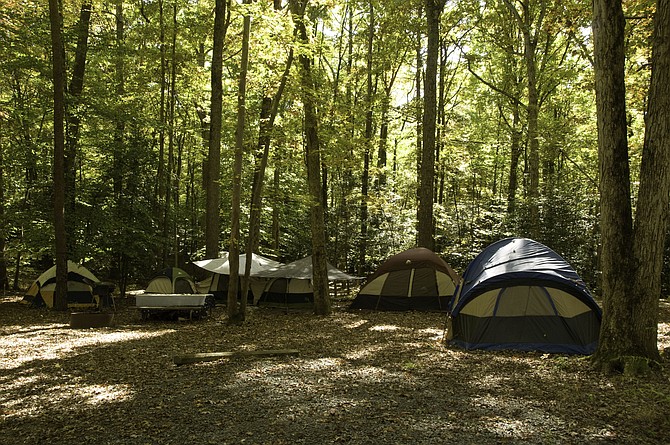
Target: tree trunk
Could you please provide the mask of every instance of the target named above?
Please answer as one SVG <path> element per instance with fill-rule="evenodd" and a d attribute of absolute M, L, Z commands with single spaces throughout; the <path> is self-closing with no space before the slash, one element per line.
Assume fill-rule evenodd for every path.
<path fill-rule="evenodd" d="M 7 238 L 7 229 L 3 228 L 0 232 L 0 290 L 9 290 L 9 282 L 7 266 L 7 260 L 5 251 L 5 247 Z M 5 168 L 4 161 L 4 149 L 2 145 L 0 145 L 0 221 L 5 221 L 5 187 L 4 172 Z"/>
<path fill-rule="evenodd" d="M 540 222 L 539 201 L 540 197 L 539 178 L 539 134 L 538 125 L 540 106 L 538 90 L 536 49 L 537 51 L 538 34 L 542 28 L 546 11 L 546 5 L 542 2 L 538 2 L 539 10 L 535 15 L 530 0 L 520 2 L 522 10 L 521 14 L 511 0 L 504 0 L 508 9 L 517 22 L 523 36 L 524 46 L 524 59 L 526 68 L 527 107 L 528 159 L 528 191 L 527 200 L 530 214 L 529 218 L 530 236 L 536 239 L 540 237 Z"/>
<path fill-rule="evenodd" d="M 251 19 L 248 12 L 244 14 L 243 24 L 242 47 L 241 55 L 240 72 L 238 87 L 238 97 L 236 139 L 234 158 L 231 221 L 231 228 L 229 248 L 230 277 L 228 286 L 227 305 L 227 311 L 229 323 L 236 324 L 243 322 L 246 314 L 246 304 L 247 296 L 242 293 L 238 307 L 237 300 L 239 289 L 239 274 L 241 193 L 242 168 L 246 111 L 246 86 L 249 55 L 250 23 Z M 251 0 L 244 0 L 245 5 L 251 4 Z M 252 258 L 246 258 L 247 265 L 251 262 Z"/>
<path fill-rule="evenodd" d="M 53 307 L 57 310 L 67 310 L 67 248 L 64 211 L 65 205 L 65 180 L 64 169 L 65 135 L 64 127 L 65 111 L 65 100 L 64 96 L 65 84 L 65 70 L 64 49 L 61 35 L 61 26 L 62 22 L 57 0 L 49 0 L 53 65 L 54 105 L 54 166 L 53 175 L 54 197 L 53 205 L 54 211 L 54 222 L 57 281 Z"/>
<path fill-rule="evenodd" d="M 423 126 L 422 121 L 423 117 L 422 96 L 422 81 L 423 63 L 422 52 L 423 48 L 422 35 L 418 27 L 416 38 L 416 70 L 414 82 L 415 82 L 416 118 L 416 169 L 417 185 L 416 189 L 417 211 L 417 225 L 420 218 L 419 214 L 420 190 L 419 184 L 422 173 L 422 166 Z M 420 17 L 423 9 L 419 9 L 419 15 Z"/>
<path fill-rule="evenodd" d="M 670 158 L 668 112 L 670 104 L 670 12 L 667 0 L 658 0 L 655 16 L 652 55 L 652 71 L 635 222 L 633 227 L 630 203 L 630 177 L 627 148 L 624 73 L 624 36 L 625 22 L 621 3 L 613 0 L 599 0 L 594 2 L 594 19 L 593 23 L 598 117 L 600 170 L 603 289 L 604 314 L 599 347 L 594 357 L 595 363 L 603 370 L 617 369 L 627 371 L 631 356 L 652 360 L 660 360 L 657 343 L 658 303 L 664 243 L 667 227 L 670 186 Z"/>
<path fill-rule="evenodd" d="M 423 129 L 422 135 L 423 145 L 421 152 L 421 164 L 419 182 L 418 223 L 417 227 L 418 235 L 418 246 L 434 250 L 433 223 L 433 204 L 435 168 L 437 91 L 437 70 L 439 50 L 439 22 L 445 0 L 426 0 L 427 37 L 426 70 L 424 82 L 424 96 Z"/>
<path fill-rule="evenodd" d="M 311 70 L 311 59 L 304 53 L 299 56 L 301 80 L 301 87 L 304 111 L 305 145 L 307 168 L 307 175 L 310 199 L 310 218 L 312 238 L 312 253 L 313 273 L 312 282 L 314 294 L 315 310 L 316 315 L 329 315 L 331 311 L 327 271 L 325 224 L 325 217 L 322 199 L 321 180 L 320 176 L 321 170 L 320 147 L 319 143 L 316 108 L 315 86 Z M 304 19 L 304 15 L 308 0 L 290 0 L 290 5 L 297 34 L 301 44 L 308 45 L 309 39 Z"/>
<path fill-rule="evenodd" d="M 630 201 L 630 173 L 629 169 L 624 74 L 624 33 L 625 21 L 620 0 L 595 0 L 593 25 L 599 161 L 602 251 L 601 255 L 603 304 L 604 310 L 599 347 L 593 359 L 606 367 L 610 360 L 623 354 L 634 352 L 631 333 L 634 329 L 634 303 L 629 297 L 633 281 L 629 277 L 634 273 L 632 212 Z"/>
<path fill-rule="evenodd" d="M 211 73 L 211 101 L 209 147 L 207 160 L 206 207 L 206 227 L 205 231 L 206 243 L 206 258 L 215 258 L 219 257 L 220 207 L 220 195 L 221 191 L 220 180 L 220 162 L 222 115 L 222 101 L 223 97 L 222 74 L 223 47 L 225 36 L 225 30 L 226 0 L 216 0 L 215 7 L 215 16 Z"/>
<path fill-rule="evenodd" d="M 293 51 L 291 50 L 287 58 L 285 69 L 278 88 L 273 98 L 265 97 L 262 102 L 261 106 L 259 136 L 258 145 L 255 156 L 255 162 L 250 209 L 249 236 L 246 253 L 246 258 L 251 258 L 254 252 L 258 251 L 260 240 L 260 225 L 265 174 L 268 162 L 271 139 L 271 135 L 281 99 L 289 76 L 293 60 Z M 247 261 L 245 265 L 245 272 L 242 287 L 242 295 L 247 295 L 250 286 L 249 281 L 251 266 L 251 261 Z"/>
<path fill-rule="evenodd" d="M 364 150 L 364 160 L 361 181 L 360 221 L 361 227 L 359 243 L 359 262 L 361 265 L 361 271 L 363 275 L 367 275 L 366 264 L 366 254 L 368 250 L 368 208 L 369 176 L 371 149 L 373 142 L 373 84 L 372 73 L 374 33 L 374 8 L 372 2 L 369 2 L 369 20 L 367 50 L 367 84 Z"/>
<path fill-rule="evenodd" d="M 164 226 L 164 221 L 161 217 L 165 194 L 165 184 L 164 177 L 166 176 L 165 169 L 165 139 L 166 117 L 165 107 L 166 87 L 166 60 L 165 37 L 164 8 L 164 0 L 158 0 L 159 14 L 159 30 L 160 68 L 160 96 L 158 132 L 159 140 L 159 148 L 156 183 L 156 199 L 155 217 L 161 226 Z M 161 261 L 164 264 L 165 254 L 165 247 L 163 244 L 159 253 Z M 165 267 L 165 264 L 160 265 Z"/>
<path fill-rule="evenodd" d="M 600 215 L 602 243 L 601 265 L 603 273 L 602 284 L 604 316 L 600 333 L 600 343 L 594 359 L 604 365 L 611 359 L 632 349 L 630 332 L 634 330 L 634 318 L 630 316 L 634 306 L 628 298 L 633 284 L 629 274 L 634 273 L 634 262 L 631 256 L 633 235 L 632 212 L 630 202 L 630 173 L 628 163 L 628 140 L 626 132 L 626 93 L 624 81 L 624 32 L 625 22 L 620 2 L 616 0 L 596 0 L 593 4 L 594 11 L 593 26 L 595 66 L 596 104 L 598 114 L 598 153 L 600 173 Z"/>
<path fill-rule="evenodd" d="M 507 213 L 509 217 L 513 216 L 516 210 L 516 195 L 518 184 L 518 177 L 519 161 L 522 150 L 521 144 L 522 134 L 518 127 L 519 127 L 520 118 L 519 113 L 519 106 L 516 102 L 512 103 L 513 111 L 512 123 L 510 129 L 511 133 L 510 162 L 507 196 Z"/>
<path fill-rule="evenodd" d="M 77 147 L 78 143 L 82 109 L 81 102 L 88 46 L 88 40 L 91 9 L 91 3 L 85 3 L 81 6 L 79 20 L 77 27 L 77 42 L 72 77 L 68 90 L 69 103 L 66 104 L 66 135 L 65 158 L 65 193 L 67 244 L 67 250 L 71 256 L 75 253 L 77 224 L 75 211 L 77 156 Z"/>
<path fill-rule="evenodd" d="M 280 173 L 280 169 L 277 165 L 278 163 L 276 158 L 275 160 L 275 166 L 273 176 L 273 186 L 274 204 L 272 210 L 272 247 L 276 257 L 279 255 L 280 247 L 280 200 L 279 201 L 280 193 L 280 181 L 281 177 Z"/>
<path fill-rule="evenodd" d="M 117 54 L 115 60 L 116 82 L 115 91 L 120 101 L 125 95 L 125 79 L 124 48 L 125 32 L 123 10 L 123 0 L 116 0 L 115 11 L 116 33 L 116 46 Z M 120 198 L 123 187 L 123 167 L 122 162 L 125 127 L 125 118 L 118 112 L 116 118 L 114 137 L 113 160 L 113 192 L 116 199 Z"/>
<path fill-rule="evenodd" d="M 652 70 L 640 178 L 640 183 L 635 218 L 634 256 L 637 262 L 632 298 L 636 303 L 636 313 L 640 318 L 640 323 L 636 323 L 631 336 L 637 350 L 645 357 L 658 360 L 657 332 L 658 322 L 658 301 L 661 295 L 661 279 L 665 239 L 667 235 L 670 188 L 670 2 L 666 0 L 659 0 L 654 18 L 654 28 L 652 56 Z"/>

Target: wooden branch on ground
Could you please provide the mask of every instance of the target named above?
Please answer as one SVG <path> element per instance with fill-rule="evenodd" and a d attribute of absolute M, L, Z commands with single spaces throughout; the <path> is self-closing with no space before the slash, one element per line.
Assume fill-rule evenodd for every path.
<path fill-rule="evenodd" d="M 265 357 L 276 356 L 295 356 L 299 355 L 299 350 L 288 349 L 286 350 L 267 350 L 245 351 L 232 351 L 222 352 L 200 353 L 189 354 L 174 356 L 173 360 L 176 365 L 204 362 L 211 361 L 215 361 L 224 358 L 231 358 L 251 356 L 261 356 Z"/>

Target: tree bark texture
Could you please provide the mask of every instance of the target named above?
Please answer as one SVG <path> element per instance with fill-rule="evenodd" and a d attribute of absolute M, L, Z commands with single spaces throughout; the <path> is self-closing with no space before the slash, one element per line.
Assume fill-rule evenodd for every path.
<path fill-rule="evenodd" d="M 237 299 L 239 288 L 240 221 L 241 207 L 241 189 L 246 111 L 246 92 L 247 74 L 249 59 L 250 17 L 248 12 L 244 14 L 240 71 L 238 86 L 238 94 L 236 140 L 234 155 L 231 221 L 231 227 L 229 249 L 230 277 L 228 286 L 227 305 L 227 311 L 229 322 L 238 323 L 244 321 L 246 313 L 246 304 L 247 296 L 242 294 L 238 306 Z M 245 5 L 251 4 L 251 0 L 244 0 Z M 250 264 L 252 258 L 247 258 L 246 263 Z"/>
<path fill-rule="evenodd" d="M 418 218 L 417 228 L 418 232 L 418 246 L 434 250 L 433 223 L 433 205 L 435 166 L 436 134 L 437 99 L 437 71 L 439 51 L 439 22 L 445 0 L 426 0 L 427 39 L 426 70 L 424 81 L 424 100 L 422 142 L 419 187 Z"/>
<path fill-rule="evenodd" d="M 206 258 L 217 258 L 219 254 L 220 210 L 220 196 L 221 192 L 220 177 L 221 137 L 222 115 L 222 71 L 222 61 L 225 30 L 226 0 L 216 0 L 215 7 L 213 50 L 211 70 L 211 96 L 210 129 L 207 165 L 206 202 L 206 227 L 205 231 L 206 245 Z"/>
<path fill-rule="evenodd" d="M 593 22 L 595 74 L 600 182 L 602 252 L 601 259 L 604 315 L 601 328 L 599 347 L 594 359 L 605 363 L 614 357 L 635 351 L 631 335 L 635 324 L 635 304 L 629 297 L 633 281 L 630 277 L 634 273 L 632 213 L 630 201 L 630 175 L 628 157 L 624 70 L 624 33 L 625 21 L 620 0 L 593 0 L 594 16 Z"/>
<path fill-rule="evenodd" d="M 81 101 L 88 48 L 88 42 L 91 7 L 91 3 L 85 3 L 81 6 L 79 20 L 77 26 L 77 42 L 72 77 L 68 89 L 68 94 L 66 102 L 66 138 L 64 167 L 65 175 L 65 193 L 67 244 L 67 250 L 71 256 L 75 253 L 77 224 L 76 217 L 76 183 L 77 155 L 82 109 Z"/>
<path fill-rule="evenodd" d="M 658 0 L 654 20 L 654 31 L 652 43 L 652 68 L 640 178 L 640 183 L 634 223 L 635 236 L 633 249 L 636 269 L 632 298 L 636 305 L 635 312 L 639 320 L 633 327 L 632 338 L 635 347 L 644 357 L 659 360 L 657 341 L 659 298 L 661 294 L 661 278 L 665 240 L 668 227 L 668 217 L 670 190 L 670 0 Z"/>
<path fill-rule="evenodd" d="M 365 268 L 366 260 L 366 254 L 368 250 L 368 225 L 369 214 L 368 210 L 370 161 L 373 142 L 373 75 L 372 71 L 374 43 L 374 5 L 369 1 L 369 19 L 367 49 L 367 82 L 365 128 L 365 141 L 363 165 L 363 170 L 361 180 L 360 224 L 359 253 L 359 262 L 362 266 L 363 272 L 367 272 Z"/>
<path fill-rule="evenodd" d="M 305 145 L 308 183 L 310 199 L 310 218 L 312 238 L 312 253 L 313 273 L 312 282 L 314 294 L 315 310 L 316 315 L 329 315 L 331 311 L 327 270 L 325 230 L 325 212 L 323 206 L 321 184 L 321 159 L 318 132 L 318 119 L 316 109 L 315 85 L 312 75 L 310 58 L 304 54 L 299 55 L 301 82 L 301 87 L 304 111 Z M 304 20 L 304 16 L 307 0 L 290 0 L 290 4 L 294 22 L 300 43 L 306 45 L 310 42 Z"/>
<path fill-rule="evenodd" d="M 65 167 L 64 159 L 65 153 L 65 132 L 64 128 L 65 112 L 65 70 L 64 49 L 62 41 L 61 18 L 58 4 L 58 0 L 49 0 L 53 65 L 54 107 L 54 163 L 53 176 L 54 196 L 53 200 L 56 264 L 56 291 L 54 297 L 54 310 L 67 310 L 67 248 L 64 211 L 65 205 L 65 177 L 64 173 Z"/>

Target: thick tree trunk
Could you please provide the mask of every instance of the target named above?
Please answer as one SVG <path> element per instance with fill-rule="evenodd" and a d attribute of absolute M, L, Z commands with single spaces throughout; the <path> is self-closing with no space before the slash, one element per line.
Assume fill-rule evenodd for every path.
<path fill-rule="evenodd" d="M 312 238 L 312 250 L 313 274 L 312 281 L 314 294 L 315 310 L 316 315 L 329 315 L 331 311 L 327 271 L 325 224 L 325 212 L 323 207 L 320 175 L 321 171 L 320 146 L 318 134 L 318 120 L 316 112 L 316 103 L 314 83 L 311 70 L 311 61 L 306 54 L 299 55 L 302 97 L 303 101 L 305 125 L 305 143 L 308 183 L 310 199 L 310 218 Z M 307 0 L 290 0 L 290 4 L 294 22 L 301 44 L 309 45 L 309 38 L 304 20 L 304 16 Z"/>
<path fill-rule="evenodd" d="M 658 0 L 654 21 L 652 69 L 640 178 L 640 182 L 635 219 L 635 234 L 633 250 L 637 263 L 632 298 L 636 303 L 636 313 L 640 321 L 634 325 L 634 330 L 631 334 L 636 349 L 645 357 L 658 360 L 657 332 L 658 320 L 658 302 L 661 292 L 661 278 L 665 240 L 668 227 L 668 219 L 670 188 L 670 0 Z"/>
<path fill-rule="evenodd" d="M 427 35 L 426 72 L 424 82 L 424 103 L 421 160 L 419 183 L 418 222 L 417 228 L 418 234 L 418 246 L 434 249 L 433 225 L 433 205 L 435 169 L 437 89 L 437 70 L 439 51 L 439 22 L 445 0 L 426 0 Z"/>
<path fill-rule="evenodd" d="M 670 192 L 670 127 L 668 117 L 670 102 L 670 12 L 667 0 L 658 1 L 653 30 L 652 69 L 640 179 L 634 229 L 631 222 L 626 124 L 624 77 L 624 19 L 621 3 L 613 0 L 599 0 L 594 3 L 594 24 L 596 85 L 599 125 L 599 152 L 601 169 L 601 219 L 603 244 L 602 265 L 603 271 L 604 315 L 599 347 L 594 359 L 601 368 L 608 369 L 614 368 L 626 370 L 629 355 L 651 360 L 659 360 L 657 341 L 658 305 L 664 243 L 668 224 L 668 196 Z"/>
<path fill-rule="evenodd" d="M 206 253 L 206 258 L 217 258 L 219 254 L 220 211 L 220 195 L 221 191 L 220 178 L 220 162 L 222 114 L 222 56 L 225 32 L 226 0 L 216 0 L 212 61 L 211 70 L 211 101 L 209 147 L 207 160 L 206 205 L 205 235 Z"/>
<path fill-rule="evenodd" d="M 56 291 L 54 297 L 54 310 L 67 310 L 67 248 L 64 211 L 65 207 L 65 177 L 64 173 L 65 135 L 64 127 L 65 111 L 65 100 L 64 96 L 65 84 L 65 70 L 64 49 L 61 35 L 61 17 L 57 0 L 49 0 L 53 64 L 54 106 L 54 166 L 53 175 L 54 197 L 53 205 L 54 213 L 54 219 L 56 263 Z"/>
<path fill-rule="evenodd" d="M 632 213 L 630 201 L 630 181 L 625 100 L 624 61 L 624 32 L 625 22 L 620 0 L 595 0 L 593 25 L 599 162 L 602 248 L 601 260 L 604 315 L 602 323 L 599 347 L 593 359 L 607 367 L 610 360 L 635 351 L 631 336 L 635 323 L 635 303 L 629 297 L 632 287 L 631 274 L 635 273 L 633 257 L 633 236 Z"/>

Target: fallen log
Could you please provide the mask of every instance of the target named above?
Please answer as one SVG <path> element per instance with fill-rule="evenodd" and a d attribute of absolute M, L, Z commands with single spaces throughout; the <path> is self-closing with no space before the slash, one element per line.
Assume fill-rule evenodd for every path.
<path fill-rule="evenodd" d="M 235 351 L 219 352 L 201 353 L 187 354 L 175 356 L 174 355 L 173 360 L 176 365 L 213 361 L 225 358 L 231 358 L 251 356 L 261 356 L 265 357 L 278 356 L 299 356 L 299 350 L 287 349 L 284 350 L 267 350 L 245 351 Z"/>

